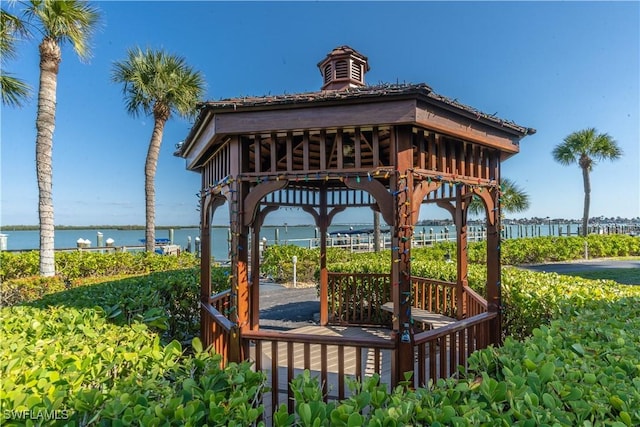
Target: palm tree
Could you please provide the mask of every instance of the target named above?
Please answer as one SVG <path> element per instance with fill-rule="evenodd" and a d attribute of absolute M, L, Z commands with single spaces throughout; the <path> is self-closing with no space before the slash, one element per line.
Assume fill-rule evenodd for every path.
<path fill-rule="evenodd" d="M 577 163 L 582 170 L 584 189 L 584 204 L 582 226 L 582 233 L 585 237 L 588 232 L 587 228 L 589 215 L 591 187 L 590 180 L 590 173 L 597 160 L 614 160 L 620 158 L 623 153 L 615 140 L 609 135 L 605 133 L 600 133 L 594 128 L 589 128 L 574 132 L 564 138 L 564 142 L 558 145 L 554 148 L 552 153 L 554 160 L 564 165 L 568 165 Z"/>
<path fill-rule="evenodd" d="M 129 49 L 126 60 L 115 62 L 112 73 L 112 80 L 117 83 L 122 83 L 127 111 L 136 118 L 141 113 L 154 116 L 154 125 L 145 162 L 145 209 L 146 217 L 145 244 L 147 252 L 152 252 L 155 248 L 155 177 L 165 124 L 174 112 L 182 117 L 192 117 L 196 111 L 196 104 L 204 92 L 204 80 L 202 75 L 188 66 L 182 57 L 168 54 L 162 50 L 156 51 L 148 49 L 144 51 L 139 48 Z"/>
<path fill-rule="evenodd" d="M 85 2 L 74 0 L 63 1 L 49 0 L 30 0 L 25 12 L 28 22 L 34 21 L 42 35 L 42 40 L 39 45 L 40 59 L 40 71 L 36 125 L 36 168 L 39 193 L 40 249 L 40 275 L 45 276 L 55 275 L 54 252 L 54 217 L 52 193 L 52 154 L 53 134 L 55 125 L 57 77 L 61 60 L 61 44 L 69 42 L 81 60 L 88 59 L 90 51 L 88 42 L 98 23 L 99 13 L 97 9 Z"/>
<path fill-rule="evenodd" d="M 501 183 L 500 205 L 502 211 L 511 213 L 524 211 L 528 209 L 530 204 L 528 194 L 508 178 L 502 178 Z M 469 206 L 469 212 L 476 215 L 484 213 L 485 208 L 479 197 L 475 196 Z"/>
<path fill-rule="evenodd" d="M 23 101 L 27 99 L 30 93 L 30 88 L 24 81 L 13 76 L 4 71 L 4 61 L 8 59 L 12 59 L 16 57 L 16 44 L 18 37 L 27 35 L 25 24 L 22 20 L 4 9 L 0 9 L 0 61 L 2 65 L 0 72 L 0 84 L 2 103 L 9 106 L 18 107 L 23 106 Z"/>

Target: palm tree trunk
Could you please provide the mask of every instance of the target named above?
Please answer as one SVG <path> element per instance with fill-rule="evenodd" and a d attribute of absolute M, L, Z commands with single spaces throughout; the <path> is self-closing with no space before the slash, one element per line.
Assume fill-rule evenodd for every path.
<path fill-rule="evenodd" d="M 590 203 L 590 195 L 591 189 L 589 172 L 588 168 L 582 168 L 584 188 L 584 205 L 582 225 L 582 234 L 585 238 L 588 234 L 588 226 Z"/>
<path fill-rule="evenodd" d="M 155 249 L 155 177 L 165 123 L 166 119 L 158 117 L 158 115 L 154 113 L 154 127 L 149 146 L 145 164 L 145 200 L 146 204 L 145 241 L 145 250 L 152 253 Z"/>
<path fill-rule="evenodd" d="M 36 142 L 36 168 L 39 196 L 40 256 L 39 267 L 41 276 L 55 276 L 54 250 L 54 214 L 52 192 L 52 152 L 53 136 L 55 125 L 57 77 L 61 54 L 59 45 L 53 39 L 45 38 L 39 46 L 40 54 L 40 75 L 36 124 L 37 133 Z"/>

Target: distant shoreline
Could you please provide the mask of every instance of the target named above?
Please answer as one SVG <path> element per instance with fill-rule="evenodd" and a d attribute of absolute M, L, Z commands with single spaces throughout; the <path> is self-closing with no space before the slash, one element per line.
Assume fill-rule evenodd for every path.
<path fill-rule="evenodd" d="M 84 230 L 88 229 L 133 230 L 145 230 L 145 225 L 92 225 L 80 226 L 56 225 L 55 230 Z M 28 231 L 39 230 L 39 225 L 8 225 L 6 226 L 0 226 L 0 230 L 5 231 Z M 199 225 L 189 225 L 183 226 L 173 225 L 171 226 L 155 226 L 156 230 L 180 229 L 191 228 L 199 228 Z"/>
<path fill-rule="evenodd" d="M 145 230 L 145 225 L 85 225 L 56 225 L 55 230 L 86 230 L 90 229 L 109 230 Z M 0 231 L 4 232 L 15 231 L 35 231 L 39 230 L 39 225 L 7 225 L 5 226 L 0 226 Z M 199 228 L 199 225 L 171 225 L 167 226 L 156 226 L 155 230 L 184 229 Z M 309 224 L 298 224 L 294 225 L 286 224 L 280 225 L 264 225 L 263 228 L 282 227 L 312 227 L 315 225 Z M 212 225 L 212 228 L 229 228 L 229 225 Z"/>
<path fill-rule="evenodd" d="M 521 219 L 502 219 L 502 225 L 548 225 L 581 224 L 581 220 L 557 218 L 540 218 L 534 217 L 530 219 L 525 218 Z M 145 230 L 145 225 L 56 225 L 55 230 L 86 230 L 90 229 L 103 230 Z M 630 219 L 624 218 L 590 218 L 590 226 L 606 225 L 604 224 L 630 225 L 635 226 L 640 225 L 640 218 L 634 218 Z M 14 231 L 35 231 L 39 230 L 39 225 L 8 225 L 4 226 L 0 225 L 0 233 Z M 422 220 L 418 222 L 416 226 L 422 227 L 427 226 L 451 226 L 453 221 L 442 219 L 435 219 L 433 220 Z M 315 227 L 315 224 L 290 224 L 284 223 L 277 225 L 263 225 L 263 228 L 280 228 Z M 156 230 L 183 229 L 199 228 L 199 225 L 165 225 L 161 226 L 155 226 Z M 474 219 L 469 219 L 467 225 L 474 226 L 482 226 L 485 224 L 484 220 Z M 333 224 L 333 226 L 348 226 L 352 225 L 365 226 L 372 226 L 371 223 L 361 222 L 363 223 L 355 223 Z M 212 225 L 212 228 L 229 228 L 229 225 Z"/>

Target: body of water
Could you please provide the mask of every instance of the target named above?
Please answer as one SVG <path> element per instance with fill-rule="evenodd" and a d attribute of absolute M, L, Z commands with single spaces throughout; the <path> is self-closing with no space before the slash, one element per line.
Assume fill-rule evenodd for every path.
<path fill-rule="evenodd" d="M 56 230 L 54 240 L 55 248 L 60 250 L 76 248 L 78 239 L 89 240 L 91 247 L 97 247 L 98 233 L 102 234 L 103 243 L 112 238 L 114 247 L 127 247 L 142 246 L 145 232 L 144 230 L 132 230 L 87 228 L 88 229 L 70 229 Z M 310 239 L 319 237 L 314 226 L 283 226 L 264 226 L 261 231 L 261 239 L 266 239 L 267 244 L 286 243 L 297 244 L 308 247 Z M 36 250 L 39 246 L 39 230 L 2 230 L 1 233 L 7 236 L 7 250 L 14 251 Z M 227 227 L 212 227 L 212 254 L 215 259 L 224 260 L 229 259 L 229 231 Z M 173 243 L 181 246 L 184 251 L 191 241 L 191 248 L 195 250 L 195 243 L 200 235 L 200 230 L 196 228 L 174 228 L 173 233 Z M 338 225 L 330 227 L 330 232 L 345 230 L 365 228 L 371 228 L 371 225 L 354 224 L 356 225 Z M 156 230 L 156 238 L 169 239 L 170 235 L 169 229 Z"/>
<path fill-rule="evenodd" d="M 87 229 L 55 230 L 55 249 L 76 249 L 78 239 L 90 240 L 92 248 L 97 246 L 98 233 L 102 233 L 103 242 L 113 238 L 113 246 L 120 247 L 141 246 L 145 230 L 130 230 L 85 228 Z M 314 226 L 284 226 L 264 226 L 261 230 L 260 236 L 268 244 L 294 244 L 306 247 L 317 245 L 318 231 Z M 503 238 L 533 237 L 537 236 L 577 234 L 579 224 L 571 223 L 564 224 L 504 225 Z M 2 231 L 7 237 L 7 250 L 12 251 L 36 250 L 39 246 L 39 233 L 36 229 L 22 231 Z M 212 254 L 215 259 L 224 260 L 229 259 L 229 232 L 227 227 L 213 227 L 212 232 Z M 427 225 L 415 227 L 415 239 L 455 239 L 455 227 L 451 225 L 447 226 L 432 226 Z M 173 243 L 186 249 L 191 241 L 191 249 L 195 251 L 195 243 L 200 233 L 198 228 L 174 228 L 173 233 Z M 329 230 L 332 235 L 334 244 L 345 244 L 344 231 L 372 229 L 372 224 L 332 225 Z M 469 226 L 470 240 L 480 239 L 482 235 L 482 226 Z M 169 230 L 156 230 L 156 238 L 170 238 Z M 342 240 L 337 237 L 337 232 L 342 232 Z M 383 231 L 388 230 L 388 226 L 382 225 Z"/>

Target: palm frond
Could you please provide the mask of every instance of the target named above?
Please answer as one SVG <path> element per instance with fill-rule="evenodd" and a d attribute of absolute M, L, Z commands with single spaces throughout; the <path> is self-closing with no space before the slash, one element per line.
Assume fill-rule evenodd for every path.
<path fill-rule="evenodd" d="M 0 60 L 12 59 L 16 57 L 16 44 L 20 37 L 26 37 L 28 33 L 25 26 L 25 22 L 21 20 L 18 16 L 12 14 L 3 8 L 4 9 L 0 9 Z"/>
<path fill-rule="evenodd" d="M 127 111 L 134 116 L 143 113 L 150 116 L 159 105 L 168 111 L 186 117 L 196 113 L 196 105 L 203 93 L 205 84 L 203 76 L 187 65 L 185 59 L 175 55 L 171 55 L 161 50 L 141 49 L 138 47 L 128 50 L 126 60 L 115 62 L 112 71 L 112 82 L 123 84 L 123 92 Z"/>
<path fill-rule="evenodd" d="M 529 195 L 513 181 L 507 178 L 502 178 L 501 183 L 500 204 L 502 212 L 511 213 L 526 211 L 530 206 Z M 474 215 L 483 215 L 485 212 L 485 208 L 484 204 L 479 197 L 474 196 L 468 208 L 470 213 Z"/>
<path fill-rule="evenodd" d="M 606 133 L 598 133 L 597 129 L 593 128 L 587 128 L 572 133 L 565 137 L 562 143 L 556 146 L 552 153 L 555 160 L 564 165 L 575 163 L 587 165 L 589 170 L 596 164 L 595 160 L 614 160 L 622 156 L 622 151 L 615 140 L 611 136 Z"/>
<path fill-rule="evenodd" d="M 91 51 L 89 41 L 94 32 L 97 28 L 100 16 L 99 10 L 87 2 L 75 0 L 60 1 L 54 0 L 31 0 L 26 11 L 26 16 L 39 22 L 43 38 L 50 38 L 61 44 L 67 42 L 71 43 L 80 60 L 89 60 Z"/>
<path fill-rule="evenodd" d="M 23 102 L 27 100 L 31 92 L 30 86 L 23 81 L 8 74 L 2 74 L 0 77 L 0 85 L 2 101 L 3 104 L 14 107 L 20 107 L 24 105 Z"/>

